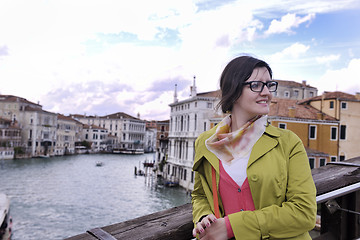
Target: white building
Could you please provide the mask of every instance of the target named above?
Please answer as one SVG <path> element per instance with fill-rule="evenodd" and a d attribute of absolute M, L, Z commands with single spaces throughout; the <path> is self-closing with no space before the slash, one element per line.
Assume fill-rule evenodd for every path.
<path fill-rule="evenodd" d="M 56 114 L 42 110 L 42 106 L 31 102 L 23 98 L 11 95 L 0 95 L 0 115 L 13 121 L 17 121 L 21 130 L 21 146 L 26 152 L 30 156 L 54 155 L 54 151 L 56 142 L 56 136 L 57 118 Z"/>
<path fill-rule="evenodd" d="M 108 130 L 104 128 L 100 127 L 96 125 L 90 125 L 84 124 L 83 129 L 83 139 L 86 141 L 91 143 L 91 148 L 92 152 L 96 152 L 105 151 L 107 148 L 106 141 L 107 143 Z"/>
<path fill-rule="evenodd" d="M 195 78 L 194 83 L 191 87 L 191 93 L 190 98 L 180 101 L 177 98 L 177 93 L 175 88 L 174 102 L 169 105 L 171 108 L 170 118 L 169 149 L 167 164 L 164 170 L 164 178 L 169 182 L 174 182 L 187 189 L 192 190 L 194 182 L 194 174 L 192 169 L 195 153 L 194 149 L 195 141 L 199 134 L 209 129 L 222 120 L 223 116 L 220 111 L 216 112 L 215 108 L 219 101 L 219 97 L 220 91 L 216 91 L 201 93 L 196 93 Z"/>
<path fill-rule="evenodd" d="M 92 125 L 100 127 L 108 130 L 108 134 L 112 136 L 111 146 L 112 148 L 123 149 L 129 150 L 140 149 L 144 150 L 145 132 L 145 121 L 134 117 L 122 112 L 116 113 L 104 116 L 99 116 L 73 115 L 70 116 L 84 124 L 91 126 Z"/>
<path fill-rule="evenodd" d="M 79 140 L 77 135 L 79 122 L 70 117 L 65 116 L 60 114 L 57 114 L 58 123 L 57 126 L 57 133 L 56 140 L 55 155 L 75 154 L 75 143 Z"/>

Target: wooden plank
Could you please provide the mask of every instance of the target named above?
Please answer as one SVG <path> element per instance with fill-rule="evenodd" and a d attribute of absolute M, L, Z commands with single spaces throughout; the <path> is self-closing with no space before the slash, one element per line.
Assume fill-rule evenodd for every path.
<path fill-rule="evenodd" d="M 312 172 L 313 177 L 316 187 L 317 191 L 317 195 L 320 195 L 355 183 L 360 182 L 360 168 L 355 166 L 333 165 L 328 165 L 319 168 L 313 169 Z M 360 164 L 360 157 L 355 158 L 344 161 L 350 163 Z"/>
<path fill-rule="evenodd" d="M 123 222 L 100 228 L 109 233 L 117 239 L 138 240 L 156 240 L 154 239 L 163 240 L 167 239 L 170 240 L 180 239 L 188 240 L 192 238 L 192 234 L 191 231 L 193 227 L 192 220 L 192 208 L 191 204 L 186 204 L 181 206 L 158 212 Z M 80 235 L 65 239 L 68 240 L 92 240 L 97 239 L 88 234 L 80 234 Z"/>

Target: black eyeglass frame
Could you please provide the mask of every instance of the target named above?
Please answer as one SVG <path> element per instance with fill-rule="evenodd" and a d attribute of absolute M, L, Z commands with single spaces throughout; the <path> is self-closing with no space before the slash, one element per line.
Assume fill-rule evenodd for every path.
<path fill-rule="evenodd" d="M 248 82 L 244 82 L 243 85 L 248 85 L 250 86 L 250 90 L 254 92 L 262 92 L 264 88 L 265 84 L 267 88 L 268 88 L 269 92 L 273 92 L 277 91 L 278 83 L 277 81 L 269 81 L 265 82 L 259 81 L 250 81 Z M 252 86 L 252 82 L 253 84 L 254 82 L 257 83 L 259 83 L 263 84 L 260 90 L 258 91 L 253 90 Z M 271 83 L 275 83 L 275 90 L 270 90 L 268 85 Z"/>

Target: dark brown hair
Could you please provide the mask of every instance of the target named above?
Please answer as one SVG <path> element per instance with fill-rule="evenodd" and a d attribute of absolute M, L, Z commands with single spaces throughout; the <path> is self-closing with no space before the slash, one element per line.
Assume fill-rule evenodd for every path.
<path fill-rule="evenodd" d="M 244 82 L 249 79 L 252 73 L 255 68 L 264 67 L 268 69 L 271 79 L 272 77 L 272 71 L 268 64 L 263 61 L 250 56 L 240 56 L 230 61 L 224 69 L 221 75 L 220 81 L 221 97 L 218 107 L 222 106 L 221 107 L 223 113 L 225 113 L 232 110 L 234 102 L 241 96 Z"/>

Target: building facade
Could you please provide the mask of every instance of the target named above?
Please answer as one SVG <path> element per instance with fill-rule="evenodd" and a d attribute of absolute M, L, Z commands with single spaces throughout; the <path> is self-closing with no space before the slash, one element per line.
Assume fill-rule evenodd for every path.
<path fill-rule="evenodd" d="M 281 99 L 273 99 L 270 107 L 269 120 L 271 124 L 277 127 L 290 130 L 299 136 L 305 146 L 311 168 L 315 168 L 320 167 L 331 161 L 338 161 L 339 148 L 338 147 L 339 141 L 337 133 L 339 126 L 339 121 L 336 119 L 320 111 L 313 107 L 299 103 L 297 100 Z"/>
<path fill-rule="evenodd" d="M 318 92 L 317 88 L 311 86 L 307 84 L 305 80 L 300 83 L 293 81 L 283 80 L 279 80 L 275 79 L 278 83 L 278 88 L 276 92 L 272 95 L 276 98 L 282 98 L 289 99 L 300 100 L 317 96 Z"/>
<path fill-rule="evenodd" d="M 219 91 L 200 93 L 196 93 L 195 80 L 193 85 L 190 89 L 191 94 L 189 98 L 178 102 L 176 89 L 175 87 L 174 102 L 169 105 L 171 107 L 170 118 L 169 145 L 169 149 L 167 163 L 165 167 L 163 176 L 170 184 L 178 184 L 186 189 L 193 190 L 194 178 L 194 174 L 192 170 L 193 161 L 195 154 L 195 142 L 197 137 L 203 132 L 210 129 L 215 123 L 220 121 L 223 117 L 214 110 L 219 100 Z"/>
<path fill-rule="evenodd" d="M 337 133 L 339 153 L 338 157 L 340 161 L 342 161 L 351 158 L 360 156 L 360 150 L 358 146 L 358 143 L 360 139 L 360 131 L 359 127 L 360 117 L 360 92 L 355 95 L 342 92 L 325 92 L 320 96 L 319 96 L 305 100 L 302 104 L 306 104 L 315 108 L 331 116 L 339 121 L 339 125 Z"/>
<path fill-rule="evenodd" d="M 15 154 L 15 148 L 20 147 L 21 145 L 21 129 L 17 126 L 17 122 L 14 122 L 8 119 L 0 117 L 0 160 L 3 159 L 13 159 Z"/>

